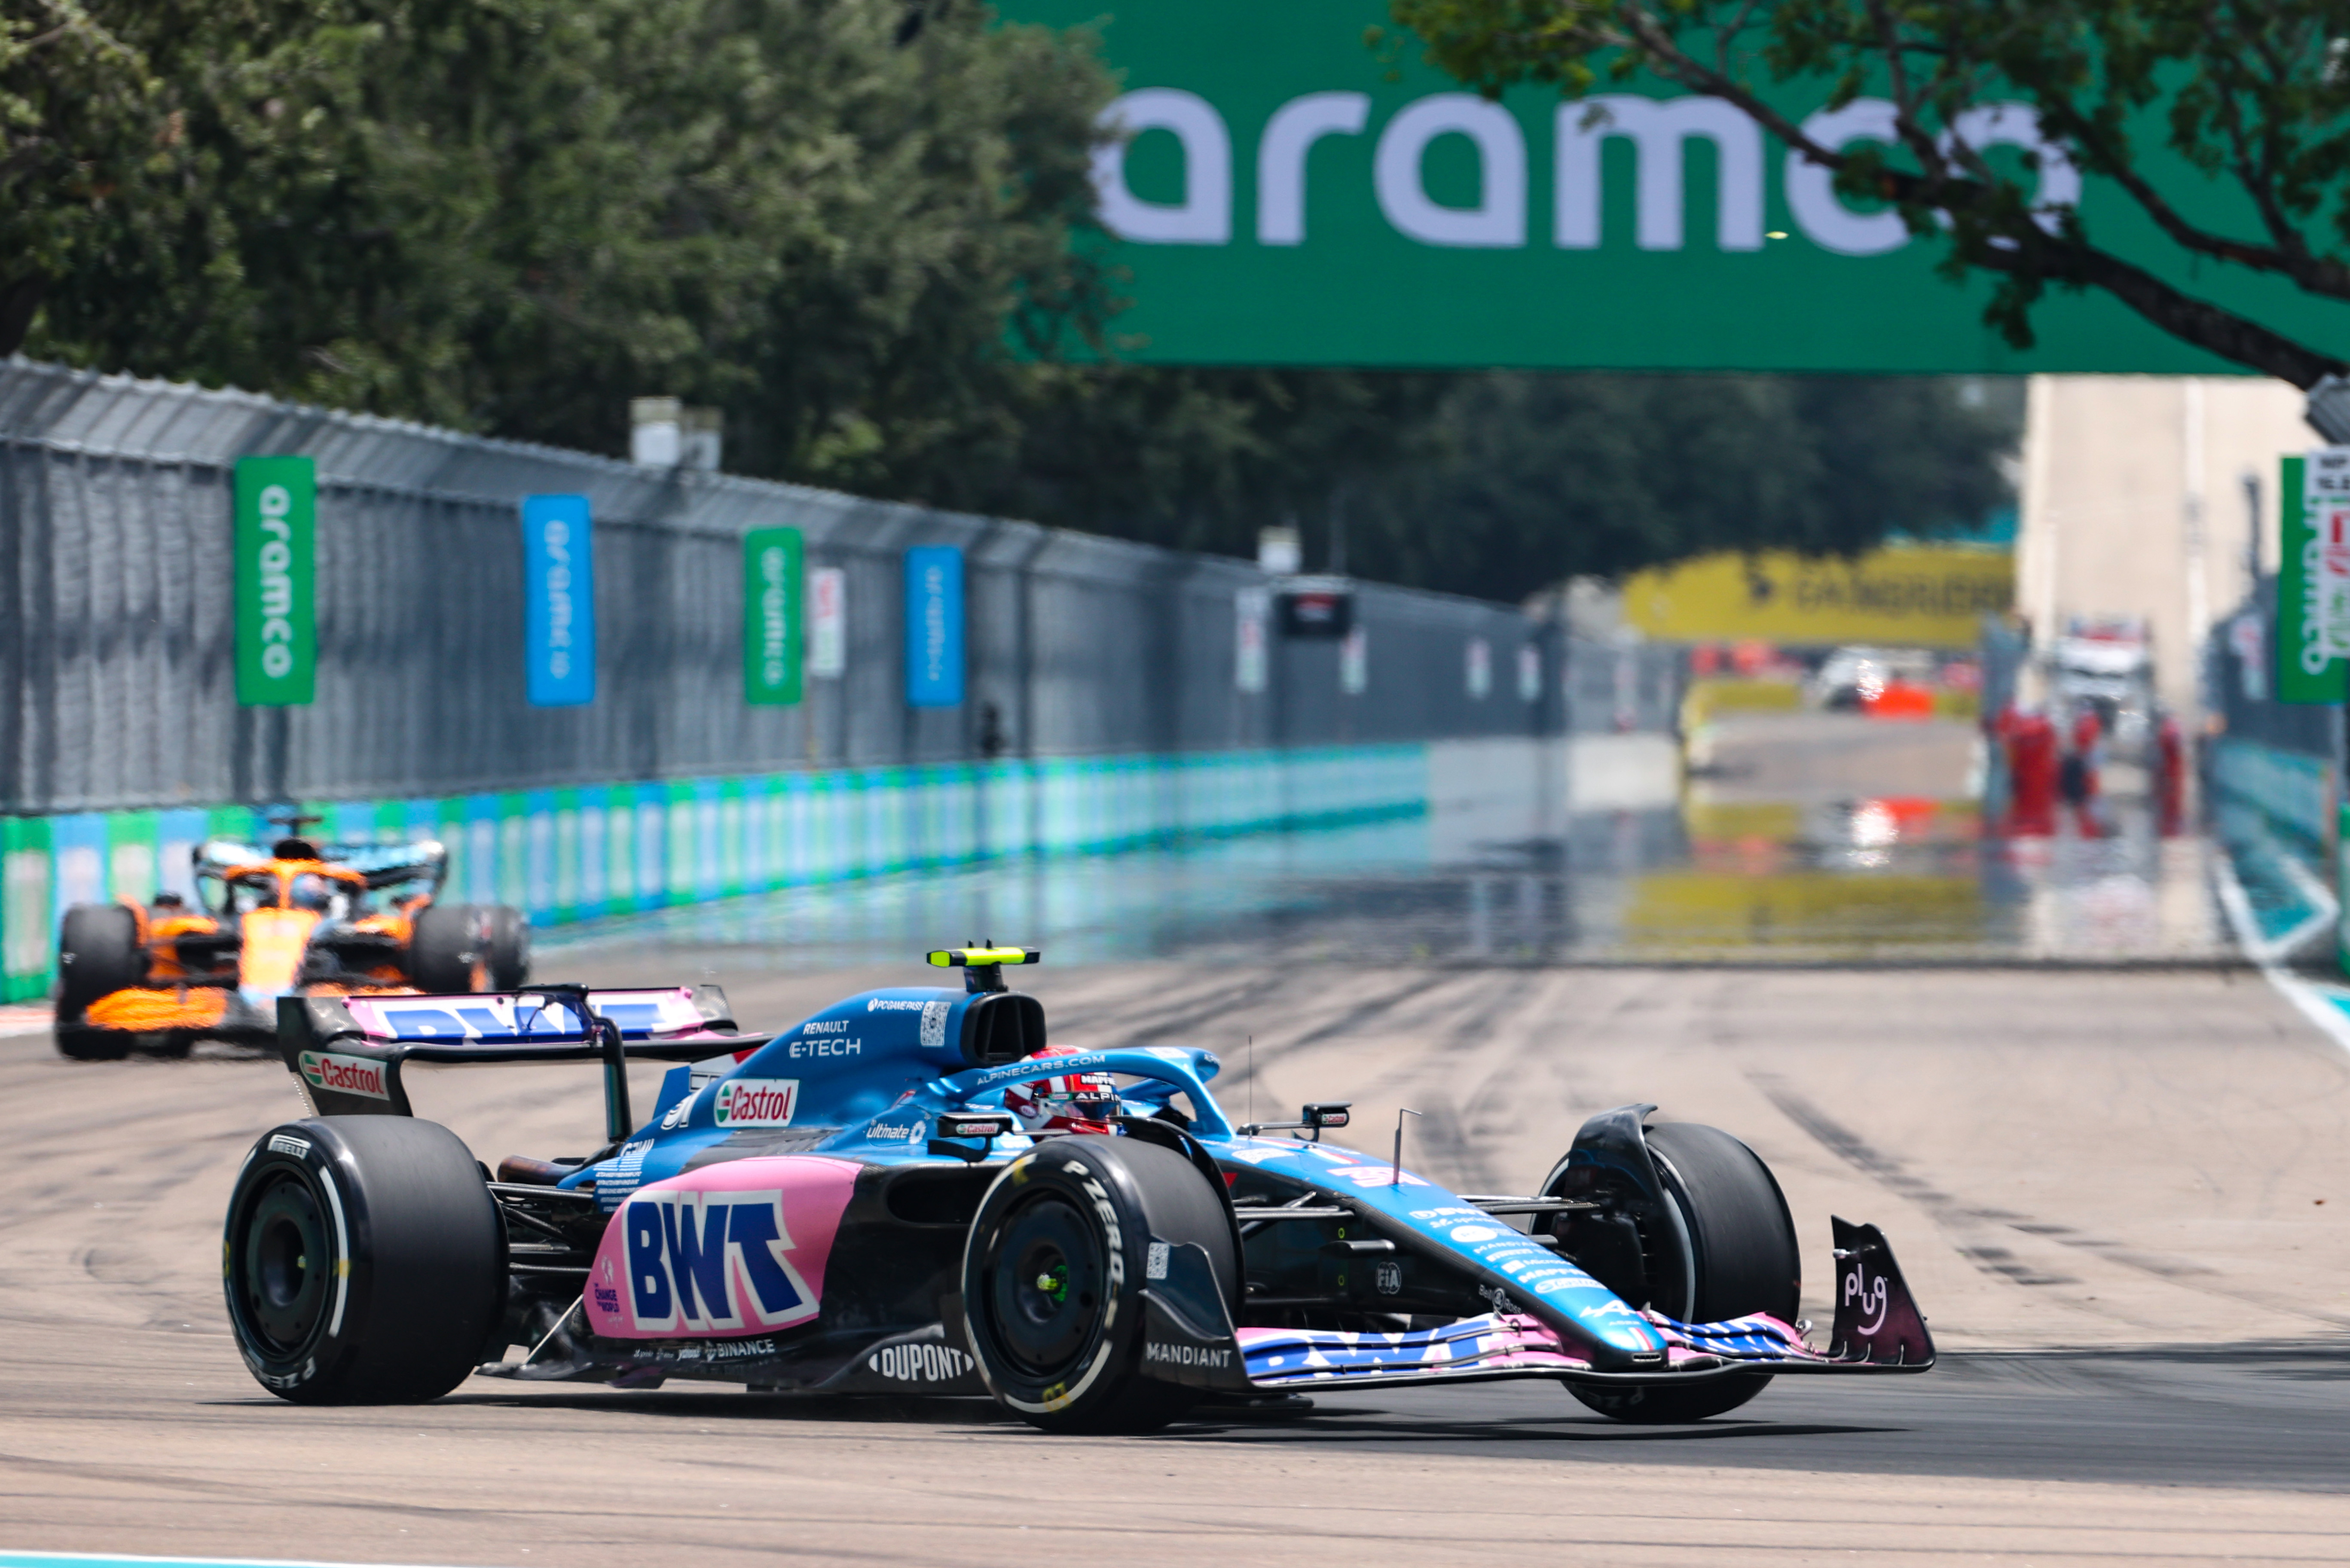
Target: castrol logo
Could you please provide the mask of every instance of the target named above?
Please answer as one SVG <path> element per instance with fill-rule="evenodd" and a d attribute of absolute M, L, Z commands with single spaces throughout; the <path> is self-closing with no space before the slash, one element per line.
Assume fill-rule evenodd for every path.
<path fill-rule="evenodd" d="M 313 1088 L 387 1100 L 390 1097 L 386 1085 L 383 1064 L 371 1060 L 336 1054 L 305 1051 L 298 1057 L 301 1075 Z"/>
<path fill-rule="evenodd" d="M 724 1128 L 787 1127 L 792 1121 L 799 1081 L 756 1078 L 739 1078 L 723 1081 L 716 1086 L 713 1124 Z"/>

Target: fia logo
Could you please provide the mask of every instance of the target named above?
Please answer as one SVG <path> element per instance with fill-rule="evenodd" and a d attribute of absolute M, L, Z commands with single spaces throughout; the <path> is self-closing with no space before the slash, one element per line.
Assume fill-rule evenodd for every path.
<path fill-rule="evenodd" d="M 1874 1321 L 1859 1324 L 1854 1332 L 1864 1337 L 1874 1335 L 1883 1328 L 1889 1311 L 1889 1292 L 1887 1277 L 1881 1274 L 1871 1282 L 1867 1278 L 1863 1265 L 1856 1260 L 1850 1272 L 1844 1276 L 1842 1303 L 1858 1303 L 1860 1313 L 1875 1313 Z"/>

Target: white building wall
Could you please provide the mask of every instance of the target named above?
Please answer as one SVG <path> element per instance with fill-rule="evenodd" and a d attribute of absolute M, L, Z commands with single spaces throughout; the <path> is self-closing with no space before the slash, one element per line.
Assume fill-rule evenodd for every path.
<path fill-rule="evenodd" d="M 2211 621 L 2241 602 L 2251 586 L 2250 547 L 2257 541 L 2262 571 L 2274 571 L 2278 539 L 2277 478 L 2279 458 L 2321 443 L 2302 418 L 2303 393 L 2283 382 L 2262 377 L 2038 376 L 2029 379 L 2017 561 L 2017 607 L 2042 644 L 2074 617 L 2143 615 L 2150 624 L 2161 696 L 2175 711 L 2191 716 L 2196 709 L 2196 653 Z M 2260 514 L 2255 525 L 2243 483 L 2258 479 Z"/>

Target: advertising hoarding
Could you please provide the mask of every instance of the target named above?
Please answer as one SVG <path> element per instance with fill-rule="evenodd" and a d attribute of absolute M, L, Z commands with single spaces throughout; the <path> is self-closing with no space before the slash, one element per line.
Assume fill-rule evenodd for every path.
<path fill-rule="evenodd" d="M 749 531 L 743 540 L 744 682 L 747 701 L 754 705 L 792 705 L 802 701 L 803 581 L 804 541 L 800 529 L 778 527 Z"/>
<path fill-rule="evenodd" d="M 532 707 L 583 706 L 593 702 L 596 690 L 596 654 L 591 520 L 588 497 L 577 495 L 532 495 L 521 503 L 525 564 L 525 626 L 527 699 Z"/>
<path fill-rule="evenodd" d="M 2002 552 L 1927 546 L 1889 546 L 1849 561 L 1834 557 L 1806 558 L 1790 553 L 1721 554 L 1633 574 L 1624 585 L 1625 622 L 1651 638 L 1680 641 L 1749 639 L 1804 645 L 1876 643 L 1904 647 L 1972 649 L 1980 639 L 1981 616 L 2006 612 L 2013 606 L 2013 558 Z"/>
<path fill-rule="evenodd" d="M 2278 701 L 2296 703 L 2341 703 L 2350 684 L 2350 447 L 2334 447 L 2284 459 L 2282 465 L 2281 548 L 2278 584 L 2275 687 Z"/>
<path fill-rule="evenodd" d="M 845 674 L 847 659 L 846 573 L 841 567 L 819 568 L 806 575 L 809 639 L 807 662 L 807 674 L 817 679 L 839 679 Z"/>
<path fill-rule="evenodd" d="M 1518 88 L 1490 103 L 1423 63 L 1417 38 L 1370 47 L 1366 28 L 1392 26 L 1384 0 L 1142 0 L 1107 10 L 1090 0 L 1004 0 L 1005 19 L 1063 27 L 1094 25 L 1125 89 L 1108 117 L 1131 135 L 1099 156 L 1095 180 L 1133 308 L 1118 317 L 1124 358 L 1167 363 L 2001 373 L 2076 371 L 2209 374 L 2240 369 L 2170 337 L 2104 293 L 2053 290 L 2033 309 L 2034 349 L 2015 350 L 1981 320 L 1994 281 L 1980 275 L 1956 286 L 1935 273 L 1947 246 L 1910 234 L 1895 213 L 1852 203 L 1738 109 L 1641 77 L 1570 105 L 1546 88 Z M 1953 127 L 2052 206 L 2072 202 L 2100 245 L 2201 297 L 2311 343 L 2350 337 L 2350 307 L 2243 269 L 2195 265 L 2118 185 L 2075 169 L 2022 102 L 1983 102 Z M 2128 126 L 2145 175 L 2196 222 L 2258 232 L 2238 192 L 2168 150 L 2163 104 Z M 1831 78 L 1768 95 L 1817 140 L 1840 146 L 1892 140 L 1892 104 L 1868 92 L 1831 111 Z"/>
<path fill-rule="evenodd" d="M 963 556 L 959 546 L 911 547 L 905 554 L 907 701 L 913 707 L 951 707 L 962 703 L 964 691 L 963 595 Z"/>
<path fill-rule="evenodd" d="M 315 571 L 316 483 L 314 460 L 305 456 L 252 456 L 237 459 L 234 472 L 235 659 L 237 700 L 244 706 L 305 706 L 314 700 L 316 663 Z"/>

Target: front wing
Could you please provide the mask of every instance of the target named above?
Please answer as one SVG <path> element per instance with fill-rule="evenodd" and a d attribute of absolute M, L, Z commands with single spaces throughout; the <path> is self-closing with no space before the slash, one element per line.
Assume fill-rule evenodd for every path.
<path fill-rule="evenodd" d="M 1933 1344 L 1881 1231 L 1835 1219 L 1836 1314 L 1827 1349 L 1814 1349 L 1799 1328 L 1766 1314 L 1705 1324 L 1684 1324 L 1653 1312 L 1638 1314 L 1666 1343 L 1651 1365 L 1604 1372 L 1549 1325 L 1530 1315 L 1504 1311 L 1455 1321 L 1439 1327 L 1392 1334 L 1257 1327 L 1201 1331 L 1212 1296 L 1185 1286 L 1184 1269 L 1170 1270 L 1170 1289 L 1145 1291 L 1151 1306 L 1144 1370 L 1165 1380 L 1232 1391 L 1469 1381 L 1534 1376 L 1573 1382 L 1654 1385 L 1744 1373 L 1917 1373 L 1935 1364 Z"/>

